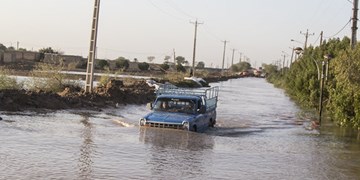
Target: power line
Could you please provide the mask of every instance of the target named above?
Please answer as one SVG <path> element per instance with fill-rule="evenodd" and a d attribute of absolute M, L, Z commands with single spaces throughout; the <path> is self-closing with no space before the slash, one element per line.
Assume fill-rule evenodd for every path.
<path fill-rule="evenodd" d="M 344 25 L 345 26 L 341 28 L 338 32 L 331 36 L 325 37 L 326 38 L 331 38 L 336 36 L 340 33 L 345 29 L 347 25 L 350 25 L 348 24 L 352 21 L 351 20 L 350 18 L 349 21 Z"/>
<path fill-rule="evenodd" d="M 130 54 L 145 55 L 153 54 L 154 55 L 161 55 L 172 54 L 170 53 L 161 53 L 145 52 L 140 52 L 128 51 L 118 50 L 106 48 L 98 47 L 98 49 L 102 50 L 106 50 L 110 51 L 123 53 Z"/>
<path fill-rule="evenodd" d="M 218 41 L 222 41 L 222 38 L 221 38 L 214 33 L 213 33 L 210 31 L 205 29 L 205 32 L 211 36 L 213 38 Z M 203 25 L 205 28 L 208 27 L 206 24 Z"/>
<path fill-rule="evenodd" d="M 317 43 L 321 36 L 321 34 L 320 34 L 313 44 L 314 45 Z"/>
<path fill-rule="evenodd" d="M 197 19 L 197 18 L 186 12 L 181 9 L 171 0 L 167 1 L 165 1 L 176 10 L 186 16 L 192 19 Z"/>
<path fill-rule="evenodd" d="M 169 13 L 158 6 L 151 0 L 148 0 L 149 3 L 154 7 L 163 13 L 169 16 L 173 16 L 172 17 L 182 21 L 186 20 L 182 18 L 181 18 Z"/>

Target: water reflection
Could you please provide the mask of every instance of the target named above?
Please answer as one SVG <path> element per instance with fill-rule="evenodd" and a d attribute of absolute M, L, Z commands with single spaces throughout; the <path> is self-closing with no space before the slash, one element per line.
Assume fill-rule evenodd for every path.
<path fill-rule="evenodd" d="M 156 128 L 151 128 L 141 127 L 139 140 L 145 144 L 150 146 L 149 153 L 150 157 L 147 163 L 151 168 L 151 173 L 153 177 L 168 177 L 170 178 L 177 177 L 185 178 L 198 177 L 209 172 L 206 171 L 209 170 L 205 165 L 207 161 L 211 161 L 212 151 L 214 145 L 214 141 L 213 137 L 203 134 L 184 131 L 172 130 Z"/>
<path fill-rule="evenodd" d="M 80 147 L 80 156 L 78 160 L 78 178 L 81 179 L 91 179 L 93 171 L 93 167 L 94 161 L 93 163 L 93 158 L 95 151 L 95 145 L 93 139 L 93 135 L 95 130 L 93 125 L 92 124 L 89 119 L 89 115 L 87 114 L 81 114 L 82 118 L 80 122 L 83 124 L 83 128 L 81 131 L 81 138 L 83 139 L 82 144 Z"/>

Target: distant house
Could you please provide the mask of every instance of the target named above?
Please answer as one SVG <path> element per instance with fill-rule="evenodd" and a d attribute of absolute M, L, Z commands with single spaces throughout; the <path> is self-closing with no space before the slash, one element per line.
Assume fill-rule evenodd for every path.
<path fill-rule="evenodd" d="M 5 52 L 1 52 L 0 58 L 1 62 L 6 63 L 23 62 L 34 62 L 39 61 L 40 57 L 40 53 L 36 52 L 28 51 L 3 51 Z"/>
<path fill-rule="evenodd" d="M 81 56 L 67 55 L 55 54 L 49 53 L 45 53 L 44 56 L 43 62 L 48 63 L 54 64 L 58 64 L 62 63 L 66 65 L 73 63 L 74 64 L 78 64 L 82 63 L 85 59 Z"/>

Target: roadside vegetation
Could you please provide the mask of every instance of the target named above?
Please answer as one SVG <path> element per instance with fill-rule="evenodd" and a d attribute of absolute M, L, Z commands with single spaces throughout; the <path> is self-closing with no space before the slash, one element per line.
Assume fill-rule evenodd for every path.
<path fill-rule="evenodd" d="M 267 80 L 276 86 L 284 89 L 290 97 L 303 107 L 314 109 L 318 111 L 319 107 L 320 87 L 322 68 L 322 64 L 325 60 L 324 56 L 328 56 L 332 58 L 328 60 L 329 64 L 328 68 L 325 67 L 324 71 L 327 71 L 327 76 L 324 77 L 324 109 L 329 116 L 340 126 L 351 127 L 360 129 L 360 45 L 353 49 L 350 46 L 350 39 L 346 37 L 342 39 L 330 39 L 328 42 L 324 41 L 322 45 L 317 47 L 309 47 L 292 63 L 290 68 L 286 68 L 281 69 L 277 66 L 273 65 L 263 65 L 265 71 L 267 75 Z"/>
<path fill-rule="evenodd" d="M 10 70 L 2 68 L 0 68 L 0 90 L 17 89 L 21 89 L 23 86 L 23 84 L 21 84 L 17 83 L 16 78 L 9 77 L 8 75 L 11 74 Z"/>
<path fill-rule="evenodd" d="M 66 70 L 68 69 L 62 65 L 64 64 L 54 64 L 38 63 L 35 67 L 30 73 L 31 79 L 28 83 L 27 81 L 26 87 L 30 90 L 35 91 L 55 92 L 59 92 L 63 91 L 66 87 L 73 87 L 80 88 L 81 84 L 77 81 L 72 80 L 67 76 L 70 76 L 61 72 Z"/>
<path fill-rule="evenodd" d="M 120 57 L 114 60 L 99 60 L 95 61 L 95 67 L 96 72 L 103 73 L 102 77 L 94 76 L 95 80 L 99 83 L 91 93 L 85 93 L 83 80 L 85 80 L 84 75 L 67 74 L 62 71 L 68 71 L 83 72 L 87 67 L 86 59 L 73 56 L 63 55 L 63 52 L 53 50 L 51 47 L 41 49 L 37 52 L 29 51 L 28 53 L 34 55 L 34 59 L 8 58 L 9 56 L 16 57 L 17 53 L 24 53 L 25 49 L 16 50 L 12 47 L 6 47 L 0 43 L 0 110 L 11 111 L 20 111 L 26 109 L 61 109 L 74 108 L 99 109 L 108 106 L 112 107 L 118 104 L 144 104 L 153 101 L 155 97 L 154 88 L 147 85 L 146 81 L 132 78 L 115 77 L 120 74 L 147 76 L 152 78 L 161 83 L 169 82 L 180 87 L 193 87 L 208 86 L 206 83 L 199 84 L 192 80 L 187 80 L 183 77 L 190 77 L 190 72 L 189 63 L 184 57 L 180 56 L 176 57 L 176 61 L 170 62 L 171 56 L 166 56 L 162 64 L 152 63 L 155 57 L 150 55 L 147 62 L 141 62 L 135 57 L 133 63 L 124 57 Z M 214 82 L 226 80 L 230 78 L 237 78 L 229 72 L 223 74 L 211 68 L 205 68 L 205 63 L 200 61 L 196 67 L 195 76 L 203 78 L 208 82 Z M 20 77 L 25 75 L 27 78 Z"/>

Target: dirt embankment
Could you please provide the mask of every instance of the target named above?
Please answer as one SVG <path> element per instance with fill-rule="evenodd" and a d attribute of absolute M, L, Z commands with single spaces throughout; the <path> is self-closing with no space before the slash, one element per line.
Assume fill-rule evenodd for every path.
<path fill-rule="evenodd" d="M 7 111 L 15 111 L 39 109 L 49 109 L 53 110 L 66 109 L 90 109 L 94 110 L 106 107 L 116 106 L 118 104 L 144 104 L 152 101 L 155 99 L 154 88 L 148 86 L 145 81 L 136 81 L 130 85 L 124 85 L 122 81 L 112 80 L 103 87 L 97 87 L 93 93 L 84 93 L 80 88 L 66 87 L 63 92 L 57 93 L 53 93 L 41 91 L 36 92 L 21 90 L 4 90 L 0 91 L 0 110 Z"/>
<path fill-rule="evenodd" d="M 94 89 L 94 92 L 90 93 L 86 93 L 79 87 L 65 87 L 62 92 L 58 93 L 40 91 L 12 90 L 0 90 L 0 111 L 11 111 L 34 110 L 48 109 L 52 110 L 69 109 L 83 109 L 100 110 L 107 107 L 114 107 L 120 104 L 144 104 L 155 100 L 155 89 L 148 86 L 144 79 L 135 81 L 131 84 L 125 84 L 120 80 L 111 80 L 109 83 L 102 87 L 98 87 Z M 208 76 L 210 77 L 204 78 L 208 83 L 221 81 L 225 81 L 232 78 L 238 78 L 238 76 Z M 193 81 L 184 81 L 178 82 L 173 82 L 174 85 L 181 87 L 195 88 L 200 86 Z"/>

